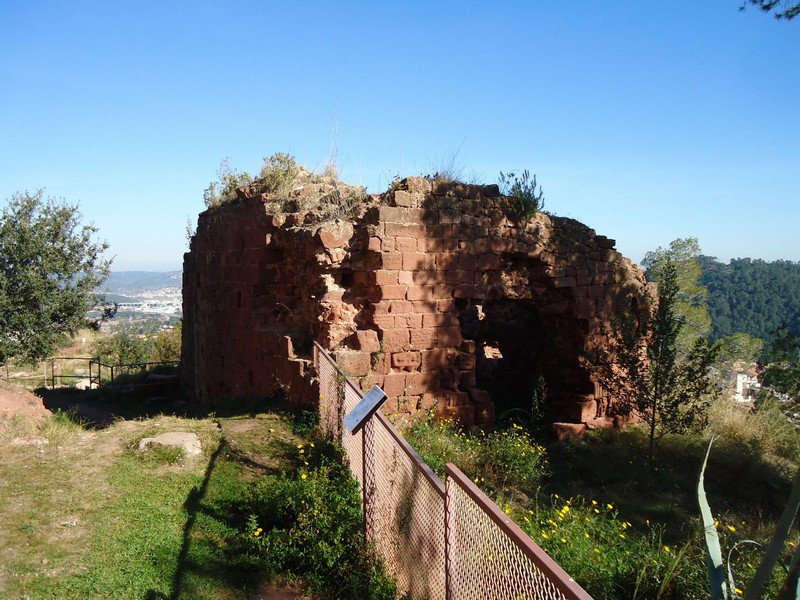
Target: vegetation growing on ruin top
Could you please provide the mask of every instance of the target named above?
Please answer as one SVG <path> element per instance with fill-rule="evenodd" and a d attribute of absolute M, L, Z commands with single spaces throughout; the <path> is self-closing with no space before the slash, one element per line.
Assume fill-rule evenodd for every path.
<path fill-rule="evenodd" d="M 362 186 L 353 186 L 339 181 L 335 166 L 330 162 L 322 173 L 316 173 L 298 165 L 295 158 L 289 154 L 278 152 L 264 158 L 258 177 L 254 178 L 248 173 L 231 168 L 227 159 L 223 160 L 217 173 L 218 180 L 210 183 L 203 194 L 206 208 L 213 209 L 242 198 L 260 196 L 271 210 L 282 213 L 315 212 L 320 221 L 340 221 L 351 220 L 367 202 L 366 189 Z"/>

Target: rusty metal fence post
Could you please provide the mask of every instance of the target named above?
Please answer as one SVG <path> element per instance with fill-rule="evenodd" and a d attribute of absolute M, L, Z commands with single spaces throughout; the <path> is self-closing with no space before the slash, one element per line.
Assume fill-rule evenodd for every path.
<path fill-rule="evenodd" d="M 592 600 L 590 596 L 453 464 L 447 465 L 444 485 L 382 413 L 377 412 L 355 436 L 342 426 L 342 417 L 357 405 L 363 394 L 321 347 L 315 346 L 316 367 L 320 385 L 320 421 L 322 428 L 341 442 L 352 474 L 361 483 L 364 518 L 363 535 L 381 557 L 389 574 L 397 581 L 398 590 L 410 599 L 445 600 L 523 599 L 538 600 Z"/>
<path fill-rule="evenodd" d="M 362 467 L 363 471 L 363 483 L 362 487 L 364 520 L 364 536 L 367 543 L 372 543 L 374 540 L 375 524 L 375 509 L 374 505 L 375 483 L 375 469 L 374 458 L 375 454 L 374 423 L 373 419 L 369 419 L 365 424 L 362 433 L 363 463 Z"/>

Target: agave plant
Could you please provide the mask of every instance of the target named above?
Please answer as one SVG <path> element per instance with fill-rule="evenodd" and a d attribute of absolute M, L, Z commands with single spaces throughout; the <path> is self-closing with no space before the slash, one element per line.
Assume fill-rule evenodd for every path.
<path fill-rule="evenodd" d="M 800 471 L 796 474 L 789 498 L 772 538 L 765 548 L 764 555 L 753 578 L 747 586 L 743 596 L 740 595 L 731 564 L 731 555 L 740 545 L 751 544 L 764 548 L 763 544 L 750 540 L 742 540 L 732 547 L 728 554 L 727 585 L 726 580 L 719 535 L 706 495 L 704 485 L 705 470 L 714 439 L 711 438 L 699 474 L 697 492 L 699 506 L 704 527 L 707 552 L 707 562 L 712 600 L 728 600 L 729 594 L 734 598 L 744 598 L 744 600 L 754 600 L 758 599 L 774 568 L 780 559 L 780 555 L 785 545 L 800 506 Z M 778 600 L 800 600 L 800 588 L 798 588 L 798 576 L 800 576 L 800 547 L 791 559 L 786 580 L 778 596 Z"/>

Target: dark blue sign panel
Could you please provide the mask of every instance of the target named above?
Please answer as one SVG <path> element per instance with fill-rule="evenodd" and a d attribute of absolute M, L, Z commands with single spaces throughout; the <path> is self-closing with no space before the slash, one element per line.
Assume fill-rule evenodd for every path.
<path fill-rule="evenodd" d="M 355 435 L 374 414 L 387 399 L 387 397 L 384 392 L 379 386 L 375 385 L 350 412 L 344 419 L 344 424 L 350 433 Z"/>

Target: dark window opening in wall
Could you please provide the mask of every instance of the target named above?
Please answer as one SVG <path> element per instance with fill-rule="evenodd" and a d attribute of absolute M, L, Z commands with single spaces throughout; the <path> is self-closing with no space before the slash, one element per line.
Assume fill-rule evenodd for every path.
<path fill-rule="evenodd" d="M 242 304 L 242 294 L 241 292 L 237 292 L 237 308 L 241 308 Z"/>
<path fill-rule="evenodd" d="M 254 379 L 254 375 L 252 371 L 248 371 L 248 381 L 250 386 L 253 386 Z"/>
<path fill-rule="evenodd" d="M 498 416 L 512 409 L 529 410 L 542 369 L 549 336 L 532 300 L 497 299 L 468 305 L 459 316 L 462 338 L 475 341 L 476 349 L 476 386 L 489 392 L 496 406 Z"/>
<path fill-rule="evenodd" d="M 351 288 L 354 284 L 354 274 L 351 270 L 347 269 L 342 269 L 339 280 L 340 279 L 339 283 L 340 287 L 347 289 Z"/>

